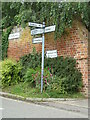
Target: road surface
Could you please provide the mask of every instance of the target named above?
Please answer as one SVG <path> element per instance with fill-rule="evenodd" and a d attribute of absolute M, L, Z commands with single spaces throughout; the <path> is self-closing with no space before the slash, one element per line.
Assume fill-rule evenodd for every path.
<path fill-rule="evenodd" d="M 33 103 L 29 103 L 22 101 L 14 100 L 7 98 L 0 97 L 1 100 L 0 101 L 2 100 L 2 106 L 0 103 L 0 116 L 2 113 L 2 117 L 5 118 L 88 118 L 88 111 L 87 114 L 84 114 L 80 112 L 70 111 L 62 109 L 58 108 L 60 109 L 54 107 L 42 105 L 35 104 Z"/>

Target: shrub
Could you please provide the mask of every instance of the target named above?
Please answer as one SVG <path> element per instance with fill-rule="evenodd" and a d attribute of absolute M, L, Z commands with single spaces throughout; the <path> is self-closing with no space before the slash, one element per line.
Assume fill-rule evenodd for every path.
<path fill-rule="evenodd" d="M 66 94 L 68 92 L 64 90 L 66 89 L 65 88 L 62 83 L 62 79 L 61 78 L 54 75 L 52 79 L 52 82 L 51 82 L 49 87 L 46 89 L 50 92 L 52 92 L 60 94 Z"/>
<path fill-rule="evenodd" d="M 71 58 L 66 57 L 68 58 L 58 57 L 57 58 L 49 59 L 51 58 L 46 59 L 45 64 L 45 66 L 52 67 L 53 69 L 53 74 L 60 78 L 62 82 L 61 87 L 65 89 L 63 90 L 67 92 L 67 93 L 76 92 L 80 90 L 82 86 L 82 75 L 81 73 L 76 67 L 77 64 L 75 59 Z"/>
<path fill-rule="evenodd" d="M 2 66 L 1 70 L 0 68 L 1 74 L 1 78 L 2 86 L 4 87 L 9 86 L 13 84 L 13 85 L 18 83 L 22 80 L 21 77 L 22 79 L 21 69 L 22 69 L 20 65 L 20 64 L 15 61 L 7 59 L 1 62 Z"/>
<path fill-rule="evenodd" d="M 80 90 L 82 87 L 82 74 L 77 70 L 76 70 L 72 73 L 74 74 L 70 74 L 69 76 L 63 78 L 62 80 L 62 84 L 65 89 L 66 92 L 67 90 L 67 93 L 72 93 L 80 91 Z"/>
<path fill-rule="evenodd" d="M 36 83 L 35 82 L 35 77 L 36 71 L 34 69 L 30 69 L 28 68 L 25 75 L 24 76 L 24 81 L 29 83 L 30 84 Z"/>
<path fill-rule="evenodd" d="M 45 63 L 45 68 L 47 65 L 50 69 L 52 66 L 53 70 L 53 74 L 58 75 L 56 76 L 61 76 L 62 78 L 69 75 L 70 74 L 72 73 L 70 72 L 73 72 L 76 67 L 76 60 L 72 58 L 67 58 L 69 57 L 65 58 L 63 58 L 62 56 L 60 57 L 50 59 L 52 58 L 46 58 Z M 73 71 L 72 71 L 72 70 L 73 70 Z"/>
<path fill-rule="evenodd" d="M 40 68 L 41 64 L 41 54 L 36 53 L 32 54 L 34 53 L 30 54 L 24 56 L 20 58 L 20 62 L 23 67 L 22 71 L 23 75 L 25 75 L 25 71 L 26 72 L 28 68 L 33 68 L 34 69 L 39 66 Z"/>
<path fill-rule="evenodd" d="M 53 92 L 59 94 L 57 95 L 62 94 L 68 94 L 69 93 L 70 94 L 78 92 L 81 88 L 82 86 L 82 81 L 80 84 L 80 80 L 79 82 L 74 80 L 76 79 L 73 75 L 73 79 L 71 80 L 70 81 L 69 77 L 65 77 L 61 78 L 54 75 L 52 81 L 48 87 L 47 90 L 49 93 Z M 78 81 L 80 79 L 78 75 L 76 76 L 78 77 L 77 79 Z"/>
<path fill-rule="evenodd" d="M 44 91 L 47 90 L 47 87 L 48 89 L 53 81 L 51 80 L 53 80 L 53 76 L 49 70 L 48 68 L 44 68 L 43 81 L 43 89 Z M 40 67 L 37 67 L 36 69 L 37 73 L 36 77 L 37 75 L 36 79 L 36 83 L 37 87 L 41 88 L 40 87 L 41 83 L 40 85 L 41 81 L 41 71 Z"/>
<path fill-rule="evenodd" d="M 69 93 L 70 92 L 75 92 L 79 91 L 79 90 L 82 86 L 82 75 L 80 71 L 76 67 L 77 64 L 75 59 L 73 58 L 67 57 L 65 58 L 61 56 L 62 57 L 52 58 L 45 58 L 44 70 L 45 72 L 45 68 L 50 68 L 47 71 L 52 74 L 57 76 L 57 80 L 58 79 L 62 80 L 62 84 L 61 86 L 66 89 L 63 90 Z M 41 63 L 41 54 L 36 53 L 34 54 L 30 54 L 25 56 L 20 59 L 20 61 L 23 67 L 24 73 L 25 75 L 25 69 L 27 69 L 29 67 L 34 69 L 37 68 L 38 65 L 40 69 Z M 50 77 L 47 77 L 47 81 L 45 80 L 47 82 L 49 78 Z M 41 69 L 40 70 L 41 72 Z"/>
<path fill-rule="evenodd" d="M 41 71 L 40 67 L 37 67 L 35 70 L 30 68 L 28 69 L 27 70 L 27 71 L 24 77 L 25 82 L 27 82 L 34 87 L 36 87 L 40 89 L 41 81 Z M 52 77 L 51 74 L 48 69 L 45 68 L 44 70 L 43 81 L 43 89 L 46 90 L 49 85 L 50 87 L 50 82 L 52 81 Z"/>

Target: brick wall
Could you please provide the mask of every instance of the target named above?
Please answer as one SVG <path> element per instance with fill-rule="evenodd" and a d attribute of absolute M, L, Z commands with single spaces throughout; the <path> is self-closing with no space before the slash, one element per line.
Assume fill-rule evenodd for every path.
<path fill-rule="evenodd" d="M 63 35 L 60 39 L 54 40 L 54 33 L 49 33 L 45 35 L 45 51 L 48 50 L 57 50 L 58 54 L 58 56 L 62 56 L 66 57 L 67 56 L 74 57 L 76 59 L 79 64 L 78 63 L 78 68 L 79 68 L 83 75 L 83 81 L 84 85 L 83 90 L 87 96 L 88 92 L 88 32 L 84 25 L 82 23 L 78 21 L 74 21 L 73 26 L 71 29 L 67 29 L 68 34 Z M 35 47 L 37 52 L 41 52 L 42 48 L 41 42 L 40 44 L 32 44 L 32 38 L 30 33 L 30 29 L 28 27 L 19 32 L 21 33 L 21 37 L 18 39 L 13 40 L 9 40 L 8 55 L 9 58 L 13 58 L 17 60 L 19 60 L 20 57 L 24 55 L 32 52 L 33 48 L 34 47 Z M 14 29 L 16 29 L 15 27 Z"/>

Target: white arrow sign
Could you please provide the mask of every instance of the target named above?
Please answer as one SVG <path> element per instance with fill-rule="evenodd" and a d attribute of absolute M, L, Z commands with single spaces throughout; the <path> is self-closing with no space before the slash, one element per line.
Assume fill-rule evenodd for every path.
<path fill-rule="evenodd" d="M 19 32 L 17 33 L 10 34 L 8 39 L 11 40 L 12 39 L 16 39 L 20 37 L 20 33 Z"/>
<path fill-rule="evenodd" d="M 56 31 L 55 30 L 55 25 L 53 26 L 45 27 L 45 33 L 50 32 Z"/>
<path fill-rule="evenodd" d="M 28 22 L 29 26 L 38 27 L 42 27 L 44 25 L 41 24 L 29 22 L 29 24 Z"/>
<path fill-rule="evenodd" d="M 31 30 L 31 35 L 43 34 L 41 33 L 43 33 L 43 29 L 33 29 L 35 30 Z M 55 31 L 55 25 L 53 26 L 45 27 L 45 32 L 44 33 L 52 32 Z"/>
<path fill-rule="evenodd" d="M 41 33 L 43 33 L 43 29 L 33 29 L 35 30 L 31 30 L 31 35 L 43 34 Z"/>
<path fill-rule="evenodd" d="M 49 58 L 53 58 L 57 57 L 57 50 L 49 50 L 51 51 L 46 51 L 46 57 Z"/>
<path fill-rule="evenodd" d="M 42 43 L 42 37 L 40 38 L 33 38 L 32 41 L 34 44 L 37 43 Z"/>

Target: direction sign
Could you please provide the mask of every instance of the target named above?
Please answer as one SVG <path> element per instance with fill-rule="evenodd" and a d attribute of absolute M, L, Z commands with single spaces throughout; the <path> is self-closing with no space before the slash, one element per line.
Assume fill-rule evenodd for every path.
<path fill-rule="evenodd" d="M 34 44 L 37 43 L 42 43 L 42 37 L 40 38 L 33 38 L 32 41 Z"/>
<path fill-rule="evenodd" d="M 20 33 L 18 32 L 16 33 L 10 34 L 8 39 L 11 40 L 12 39 L 16 39 L 20 37 Z"/>
<path fill-rule="evenodd" d="M 52 26 L 46 27 L 45 28 L 45 33 L 50 32 L 51 32 L 55 31 L 55 25 Z"/>
<path fill-rule="evenodd" d="M 43 33 L 43 29 L 33 29 L 35 30 L 31 30 L 31 35 L 43 34 L 41 33 Z"/>
<path fill-rule="evenodd" d="M 33 29 L 35 30 L 31 30 L 31 35 L 33 35 L 42 34 L 44 30 L 44 29 Z M 53 26 L 45 27 L 45 31 L 44 33 L 52 32 L 55 31 L 55 25 Z"/>
<path fill-rule="evenodd" d="M 45 27 L 45 22 L 42 23 L 44 24 L 33 23 L 29 22 L 29 26 L 30 26 L 38 27 L 38 29 L 31 30 L 31 35 L 43 34 L 42 37 L 43 38 L 35 38 L 31 41 L 34 43 L 42 43 L 42 62 L 41 75 L 41 94 L 43 90 L 43 79 L 44 65 L 44 45 L 45 39 L 44 34 L 46 33 L 55 31 L 55 25 L 47 27 Z M 52 58 L 57 57 L 57 50 L 50 50 L 52 51 L 48 51 L 47 50 L 46 55 L 48 58 Z"/>
<path fill-rule="evenodd" d="M 44 25 L 41 24 L 29 22 L 29 24 L 28 22 L 29 26 L 38 27 L 42 27 Z"/>
<path fill-rule="evenodd" d="M 49 50 L 51 51 L 46 51 L 46 57 L 49 58 L 53 58 L 57 57 L 57 50 Z"/>

